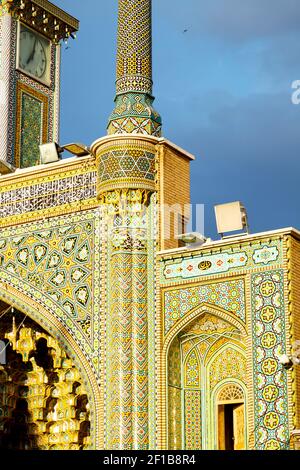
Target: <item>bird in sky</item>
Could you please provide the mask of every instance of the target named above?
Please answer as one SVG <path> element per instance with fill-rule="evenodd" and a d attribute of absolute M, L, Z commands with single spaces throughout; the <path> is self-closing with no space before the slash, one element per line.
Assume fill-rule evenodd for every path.
<path fill-rule="evenodd" d="M 186 33 L 188 30 L 189 29 L 184 29 L 183 33 Z"/>

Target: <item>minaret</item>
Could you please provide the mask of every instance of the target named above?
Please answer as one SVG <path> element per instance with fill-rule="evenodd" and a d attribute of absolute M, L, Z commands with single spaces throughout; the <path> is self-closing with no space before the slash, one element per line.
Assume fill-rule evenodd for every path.
<path fill-rule="evenodd" d="M 160 375 L 156 358 L 161 335 L 159 327 L 161 321 L 155 303 L 156 267 L 156 254 L 158 250 L 179 246 L 174 236 L 165 242 L 165 219 L 164 208 L 159 214 L 158 207 L 183 205 L 189 202 L 189 164 L 192 157 L 181 149 L 160 136 L 162 121 L 153 108 L 151 61 L 151 0 L 119 0 L 119 14 L 116 105 L 108 125 L 108 135 L 97 140 L 90 148 L 95 157 L 98 176 L 97 191 L 101 221 L 101 302 L 103 329 L 101 353 L 103 368 L 102 386 L 103 408 L 104 448 L 111 450 L 143 450 L 156 448 L 161 438 L 158 434 L 159 404 L 157 388 Z"/>
<path fill-rule="evenodd" d="M 114 134 L 135 133 L 148 135 L 161 136 L 161 118 L 152 106 L 154 99 L 152 95 L 152 23 L 151 19 L 152 5 L 151 0 L 119 0 L 118 31 L 117 64 L 117 71 L 115 108 L 110 118 L 108 128 L 108 134 Z"/>

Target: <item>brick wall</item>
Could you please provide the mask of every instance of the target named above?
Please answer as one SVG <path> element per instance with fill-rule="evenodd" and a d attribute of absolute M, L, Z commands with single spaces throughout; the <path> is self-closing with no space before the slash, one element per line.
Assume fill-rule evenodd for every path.
<path fill-rule="evenodd" d="M 161 235 L 161 249 L 170 249 L 177 248 L 181 244 L 175 239 L 174 224 L 178 225 L 178 216 L 190 216 L 184 213 L 184 206 L 190 203 L 190 159 L 165 144 L 160 147 L 159 180 L 160 202 L 164 208 L 161 213 L 160 223 Z M 174 208 L 174 213 L 166 209 L 167 206 Z M 178 231 L 181 232 L 181 226 Z M 170 225 L 170 230 L 167 229 Z"/>

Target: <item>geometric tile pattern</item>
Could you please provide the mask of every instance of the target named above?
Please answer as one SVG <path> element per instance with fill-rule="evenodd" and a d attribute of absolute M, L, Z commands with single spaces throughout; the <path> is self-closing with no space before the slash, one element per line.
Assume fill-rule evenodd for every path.
<path fill-rule="evenodd" d="M 99 168 L 99 177 L 101 182 L 123 178 L 136 178 L 154 181 L 155 173 L 155 155 L 147 151 L 135 149 L 129 150 L 121 149 L 118 151 L 111 151 L 105 154 L 101 155 L 98 170 Z"/>
<path fill-rule="evenodd" d="M 111 295 L 111 314 L 109 326 L 111 330 L 111 338 L 113 343 L 109 345 L 111 354 L 110 361 L 111 369 L 109 393 L 111 394 L 111 408 L 110 419 L 112 427 L 111 440 L 112 448 L 144 450 L 148 448 L 148 382 L 146 373 L 147 367 L 147 273 L 147 258 L 145 254 L 136 255 L 115 253 L 112 258 L 112 267 L 114 286 Z"/>
<path fill-rule="evenodd" d="M 48 141 L 49 123 L 50 113 L 51 115 L 51 124 L 53 119 L 52 110 L 49 114 L 49 105 L 50 99 L 46 94 L 37 90 L 36 87 L 32 87 L 24 83 L 18 82 L 17 89 L 16 135 L 15 142 L 16 147 L 15 156 L 15 166 L 20 168 L 34 166 L 40 163 L 40 158 L 39 145 Z"/>
<path fill-rule="evenodd" d="M 240 381 L 246 385 L 247 381 L 247 367 L 246 358 L 242 351 L 244 347 L 240 342 L 241 350 L 236 344 L 236 340 L 230 340 L 236 337 L 237 331 L 235 327 L 220 317 L 209 314 L 199 316 L 183 329 L 173 342 L 168 355 L 168 401 L 171 396 L 172 402 L 168 403 L 169 411 L 168 421 L 169 425 L 169 443 L 174 447 L 175 440 L 184 443 L 186 450 L 196 450 L 204 448 L 218 448 L 216 424 L 217 420 L 217 403 L 220 399 L 217 388 L 223 383 L 222 391 L 225 392 L 224 385 L 234 394 L 237 389 L 243 401 L 245 401 L 244 393 L 236 381 Z M 178 400 L 172 392 L 172 387 L 183 391 L 183 396 Z M 177 422 L 181 407 L 184 414 L 181 426 Z M 231 399 L 232 397 L 223 393 L 223 398 Z M 202 353 L 204 344 L 206 351 L 205 357 Z"/>
<path fill-rule="evenodd" d="M 252 287 L 253 323 L 252 327 L 253 343 L 254 390 L 255 424 L 254 448 L 260 450 L 276 450 L 288 448 L 289 436 L 287 389 L 287 373 L 279 362 L 279 356 L 286 353 L 285 348 L 286 329 L 285 324 L 284 297 L 284 276 L 281 270 L 252 275 Z"/>
<path fill-rule="evenodd" d="M 177 338 L 170 346 L 167 360 L 168 362 L 168 396 L 167 400 L 168 412 L 168 448 L 182 450 L 182 441 L 181 437 L 182 431 L 182 390 L 181 383 L 182 375 L 180 343 Z"/>
<path fill-rule="evenodd" d="M 118 31 L 117 74 L 117 92 L 133 91 L 129 87 L 138 88 L 138 91 L 143 91 L 148 94 L 152 94 L 152 84 L 151 80 L 152 74 L 152 48 L 151 25 L 151 0 L 119 0 Z M 144 82 L 147 87 L 141 90 L 141 81 L 140 76 L 144 77 Z M 136 82 L 132 81 L 127 77 L 136 77 Z M 119 85 L 118 81 L 122 81 Z"/>
<path fill-rule="evenodd" d="M 185 419 L 185 450 L 201 449 L 201 440 L 202 436 L 201 431 L 201 401 L 200 378 L 200 365 L 198 357 L 194 349 L 190 354 L 184 366 L 185 386 L 184 397 Z"/>
<path fill-rule="evenodd" d="M 169 331 L 178 320 L 182 318 L 191 310 L 204 303 L 214 304 L 235 315 L 241 320 L 245 322 L 245 303 L 244 280 L 234 280 L 232 281 L 227 281 L 214 284 L 203 285 L 196 287 L 188 287 L 165 292 L 164 297 L 165 335 Z"/>
<path fill-rule="evenodd" d="M 185 408 L 185 450 L 201 450 L 202 446 L 201 417 L 201 390 L 185 390 L 184 394 Z"/>
<path fill-rule="evenodd" d="M 156 137 L 161 137 L 161 128 L 162 126 L 160 122 L 157 122 L 150 118 L 145 118 L 138 116 L 128 116 L 124 118 L 112 119 L 108 127 L 108 135 L 117 134 L 129 134 L 133 133 L 145 135 L 152 135 Z"/>
<path fill-rule="evenodd" d="M 1 236 L 0 241 L 0 263 L 2 269 L 23 279 L 43 292 L 43 295 L 51 298 L 65 310 L 71 318 L 81 321 L 89 322 L 92 297 L 92 264 L 91 255 L 94 249 L 91 243 L 91 234 L 94 227 L 91 223 L 59 227 L 46 230 L 24 232 L 16 237 L 10 235 L 5 237 Z"/>
<path fill-rule="evenodd" d="M 200 386 L 200 366 L 198 358 L 195 352 L 196 351 L 192 351 L 186 363 L 185 368 L 185 387 L 199 388 Z"/>
<path fill-rule="evenodd" d="M 108 128 L 108 134 L 129 133 L 134 133 L 147 135 L 148 134 L 154 135 L 159 137 L 161 133 L 161 128 L 162 124 L 160 116 L 155 110 L 153 106 L 154 98 L 150 95 L 138 93 L 127 92 L 127 94 L 117 95 L 115 102 L 115 107 L 110 117 L 110 124 Z"/>
<path fill-rule="evenodd" d="M 22 100 L 21 123 L 22 134 L 21 132 L 20 168 L 24 168 L 37 165 L 40 161 L 39 146 L 41 144 L 42 110 L 42 102 L 31 96 L 26 93 L 22 93 Z"/>
<path fill-rule="evenodd" d="M 136 133 L 140 134 L 160 136 L 162 123 L 159 114 L 153 109 L 152 82 L 152 65 L 151 4 L 151 0 L 119 0 L 118 33 L 117 70 L 115 109 L 109 119 L 108 130 L 109 135 L 113 134 Z"/>
<path fill-rule="evenodd" d="M 227 347 L 218 355 L 212 364 L 209 371 L 210 385 L 211 392 L 215 386 L 223 380 L 228 378 L 233 379 L 238 379 L 245 383 L 246 383 L 247 371 L 246 359 L 244 355 L 235 349 L 231 347 Z"/>
<path fill-rule="evenodd" d="M 110 235 L 110 241 L 107 253 L 107 260 L 109 268 L 108 279 L 109 292 L 108 299 L 108 376 L 109 386 L 107 390 L 108 398 L 108 407 L 109 427 L 107 439 L 109 448 L 114 449 L 133 450 L 146 450 L 149 446 L 148 401 L 148 270 L 147 233 L 144 228 L 147 224 L 147 214 L 139 210 L 140 205 L 128 202 L 126 209 L 121 210 L 117 202 L 114 208 L 115 217 L 107 217 L 108 228 Z M 131 190 L 130 195 L 135 201 L 140 202 L 144 192 Z M 111 211 L 108 203 L 106 207 Z"/>
<path fill-rule="evenodd" d="M 189 257 L 184 257 L 175 261 L 164 261 L 161 265 L 161 282 L 165 283 L 172 280 L 181 279 L 189 279 L 230 272 L 230 271 L 239 272 L 248 271 L 258 266 L 270 266 L 282 263 L 282 244 L 280 240 L 268 242 L 266 242 L 262 247 L 260 243 L 242 244 L 242 250 L 238 247 L 232 247 L 231 249 L 223 248 L 221 253 L 217 254 L 204 254 L 198 255 L 194 254 L 193 258 Z"/>

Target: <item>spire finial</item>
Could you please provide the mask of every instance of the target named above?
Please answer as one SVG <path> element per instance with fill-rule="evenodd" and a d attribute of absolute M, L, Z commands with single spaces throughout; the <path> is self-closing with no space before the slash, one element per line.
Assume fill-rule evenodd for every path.
<path fill-rule="evenodd" d="M 152 104 L 154 100 L 152 93 L 152 0 L 119 0 L 118 29 L 117 71 L 115 108 L 110 118 L 108 129 L 109 134 L 139 133 L 159 136 L 161 132 L 161 119 L 159 115 L 153 108 Z"/>

